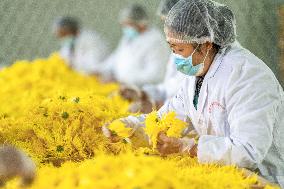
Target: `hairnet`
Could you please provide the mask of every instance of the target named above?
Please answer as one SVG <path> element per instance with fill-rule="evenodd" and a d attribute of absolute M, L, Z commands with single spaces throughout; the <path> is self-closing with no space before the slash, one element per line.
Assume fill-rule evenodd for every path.
<path fill-rule="evenodd" d="M 157 14 L 160 16 L 167 16 L 167 15 L 171 9 L 178 1 L 179 0 L 161 0 L 161 1 L 157 10 Z"/>
<path fill-rule="evenodd" d="M 133 4 L 123 9 L 120 14 L 120 22 L 130 22 L 138 24 L 144 24 L 148 22 L 148 16 L 146 10 L 141 5 L 135 4 Z"/>
<path fill-rule="evenodd" d="M 233 13 L 230 8 L 224 5 L 215 2 L 210 0 L 180 0 L 171 10 L 168 15 L 166 20 L 164 29 L 168 40 L 169 41 L 180 43 L 195 43 L 202 44 L 206 42 L 211 42 L 220 46 L 224 47 L 234 42 L 236 38 L 236 33 L 235 18 Z"/>
<path fill-rule="evenodd" d="M 56 19 L 54 25 L 55 29 L 62 28 L 67 29 L 67 30 L 72 32 L 76 32 L 80 29 L 80 25 L 78 20 L 77 19 L 73 17 L 66 16 L 64 17 L 60 17 Z"/>

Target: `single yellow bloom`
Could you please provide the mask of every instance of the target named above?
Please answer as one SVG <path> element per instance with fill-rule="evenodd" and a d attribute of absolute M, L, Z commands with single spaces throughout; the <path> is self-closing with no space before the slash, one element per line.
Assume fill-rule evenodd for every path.
<path fill-rule="evenodd" d="M 122 138 L 126 138 L 130 137 L 132 129 L 131 128 L 127 128 L 123 122 L 119 120 L 116 120 L 114 121 L 107 127 L 117 135 Z"/>

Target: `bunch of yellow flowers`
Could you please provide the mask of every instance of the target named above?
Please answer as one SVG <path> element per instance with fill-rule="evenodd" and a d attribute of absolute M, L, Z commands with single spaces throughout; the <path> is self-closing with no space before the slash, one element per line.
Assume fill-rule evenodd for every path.
<path fill-rule="evenodd" d="M 160 119 L 158 116 L 158 112 L 154 111 L 148 115 L 147 116 L 145 120 L 145 133 L 149 136 L 153 146 L 153 148 L 156 148 L 158 135 L 161 132 L 165 132 L 167 136 L 171 137 L 180 138 L 187 125 L 186 123 L 182 121 L 177 118 L 175 112 L 170 112 L 166 114 L 164 114 Z"/>
<path fill-rule="evenodd" d="M 118 119 L 114 121 L 108 126 L 108 130 L 109 128 L 112 133 L 113 131 L 113 134 L 117 135 L 122 138 L 127 138 L 131 136 L 132 130 L 131 128 L 127 128 L 126 125 L 120 120 Z"/>
<path fill-rule="evenodd" d="M 186 128 L 188 124 L 182 121 L 177 118 L 175 112 L 170 112 L 166 114 L 164 114 L 160 119 L 157 112 L 153 110 L 153 112 L 147 115 L 144 123 L 140 123 L 145 125 L 145 128 L 142 128 L 147 136 L 149 137 L 150 141 L 146 141 L 151 143 L 153 152 L 154 152 L 157 144 L 157 139 L 160 132 L 165 132 L 167 136 L 172 137 L 179 138 L 181 137 L 183 132 Z M 138 134 L 140 130 L 136 132 L 136 136 L 134 132 L 134 136 L 133 134 L 133 129 L 128 127 L 127 126 L 123 121 L 124 120 L 114 120 L 108 127 L 109 130 L 115 135 L 116 135 L 121 138 L 126 139 L 131 143 L 132 139 L 136 141 L 134 143 L 136 147 L 137 145 L 144 141 L 138 141 L 141 140 L 145 140 L 145 137 L 142 137 Z M 145 146 L 144 144 L 141 146 Z"/>

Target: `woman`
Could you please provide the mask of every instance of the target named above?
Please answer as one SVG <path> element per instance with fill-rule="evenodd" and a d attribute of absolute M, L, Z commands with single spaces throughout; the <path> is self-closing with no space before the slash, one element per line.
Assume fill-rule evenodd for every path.
<path fill-rule="evenodd" d="M 167 99 L 169 99 L 174 96 L 180 87 L 185 76 L 182 73 L 178 72 L 174 63 L 174 58 L 172 54 L 167 62 L 167 66 L 166 73 L 164 80 L 160 83 L 155 85 L 144 85 L 142 88 L 145 93 L 152 99 L 153 99 L 158 106 L 161 107 Z M 160 17 L 161 21 L 165 22 L 166 17 L 169 12 L 174 5 L 179 1 L 177 0 L 161 0 L 157 11 L 157 15 Z"/>
<path fill-rule="evenodd" d="M 65 60 L 68 65 L 73 69 L 81 73 L 89 75 L 96 74 L 101 66 L 101 62 L 105 60 L 105 59 L 109 53 L 109 47 L 107 42 L 101 36 L 101 35 L 94 31 L 86 30 L 80 26 L 80 22 L 74 17 L 65 16 L 56 19 L 54 25 L 54 33 L 57 38 L 61 41 L 61 45 L 60 54 Z"/>
<path fill-rule="evenodd" d="M 284 96 L 282 88 L 272 72 L 263 62 L 250 52 L 236 43 L 235 21 L 233 13 L 228 7 L 209 0 L 180 0 L 171 10 L 165 22 L 165 31 L 167 40 L 176 56 L 175 61 L 178 70 L 187 75 L 184 84 L 175 97 L 163 106 L 159 111 L 160 115 L 170 111 L 175 111 L 180 119 L 186 120 L 190 118 L 192 125 L 199 135 L 198 145 L 194 143 L 193 139 L 187 138 L 177 139 L 168 137 L 164 134 L 160 133 L 157 149 L 164 155 L 175 153 L 187 153 L 192 156 L 197 156 L 199 162 L 204 163 L 232 164 L 250 169 L 259 173 L 272 182 L 278 183 L 284 187 Z M 143 117 L 136 118 L 130 117 L 123 120 L 130 126 L 137 129 Z"/>
<path fill-rule="evenodd" d="M 166 70 L 166 62 L 169 56 L 169 50 L 161 32 L 150 24 L 148 14 L 145 8 L 138 4 L 131 4 L 122 10 L 120 14 L 120 24 L 122 28 L 123 35 L 117 48 L 104 62 L 104 66 L 101 67 L 100 73 L 107 81 L 110 77 L 121 83 L 132 86 L 140 87 L 146 84 L 155 84 L 161 82 L 164 77 Z"/>

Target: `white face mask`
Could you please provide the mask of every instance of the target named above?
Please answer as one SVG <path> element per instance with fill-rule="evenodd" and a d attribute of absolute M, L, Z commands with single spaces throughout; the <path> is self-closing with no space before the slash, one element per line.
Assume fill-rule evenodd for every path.
<path fill-rule="evenodd" d="M 70 36 L 66 36 L 60 39 L 60 40 L 61 47 L 67 47 L 65 46 L 70 47 L 73 45 L 73 44 L 75 40 L 75 38 L 76 37 L 72 36 L 68 35 Z"/>

